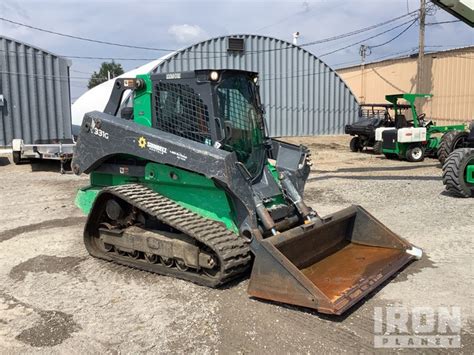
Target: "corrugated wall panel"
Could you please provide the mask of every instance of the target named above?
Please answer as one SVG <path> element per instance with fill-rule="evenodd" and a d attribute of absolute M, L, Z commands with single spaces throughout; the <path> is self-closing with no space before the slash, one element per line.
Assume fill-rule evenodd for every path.
<path fill-rule="evenodd" d="M 162 63 L 155 71 L 160 72 L 172 72 L 202 69 L 240 69 L 258 72 L 260 76 L 260 81 L 262 100 L 265 105 L 267 122 L 271 136 L 299 136 L 343 133 L 344 125 L 357 119 L 358 103 L 350 90 L 339 76 L 323 62 L 309 52 L 288 42 L 269 37 L 253 35 L 235 35 L 215 38 L 196 44 L 178 52 Z M 239 54 L 227 51 L 227 42 L 229 37 L 244 38 L 245 51 Z"/>
<path fill-rule="evenodd" d="M 430 93 L 434 95 L 432 99 L 425 103 L 422 108 L 425 113 L 439 124 L 468 122 L 474 119 L 474 46 L 447 51 L 432 53 L 425 56 L 422 89 L 423 93 Z M 363 77 L 366 92 L 362 92 L 361 83 L 362 73 L 360 67 L 354 67 L 338 70 L 339 75 L 343 78 L 352 90 L 358 97 L 365 96 L 365 102 L 373 102 L 377 103 L 384 102 L 384 95 L 403 92 L 412 93 L 416 91 L 417 57 L 388 60 L 366 65 Z"/>
<path fill-rule="evenodd" d="M 0 109 L 0 146 L 10 146 L 12 139 L 21 138 L 28 144 L 72 139 L 71 126 L 70 99 L 69 88 L 69 60 L 5 37 L 0 37 L 0 93 L 4 99 L 4 105 Z"/>

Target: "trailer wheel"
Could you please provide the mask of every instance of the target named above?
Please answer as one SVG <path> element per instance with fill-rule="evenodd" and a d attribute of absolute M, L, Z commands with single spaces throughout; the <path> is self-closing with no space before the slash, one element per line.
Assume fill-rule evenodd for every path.
<path fill-rule="evenodd" d="M 458 149 L 449 155 L 443 167 L 443 184 L 446 186 L 446 190 L 458 197 L 474 197 L 474 184 L 468 183 L 465 171 L 468 165 L 474 165 L 474 149 L 462 148 L 463 149 Z"/>
<path fill-rule="evenodd" d="M 22 162 L 21 157 L 21 151 L 13 151 L 12 154 L 13 161 L 15 165 L 17 165 L 21 163 Z"/>
<path fill-rule="evenodd" d="M 373 148 L 374 154 L 378 155 L 382 154 L 382 148 L 383 142 L 381 141 L 375 141 Z"/>
<path fill-rule="evenodd" d="M 357 152 L 361 150 L 362 150 L 361 141 L 360 143 L 360 138 L 357 136 L 356 136 L 352 138 L 350 142 L 350 150 L 353 152 Z"/>
<path fill-rule="evenodd" d="M 412 162 L 420 162 L 424 160 L 425 151 L 423 147 L 418 144 L 414 144 L 416 145 L 410 145 L 407 150 L 406 153 L 406 157 L 407 161 Z"/>
<path fill-rule="evenodd" d="M 460 148 L 464 148 L 468 137 L 469 133 L 465 131 L 453 130 L 454 131 L 449 131 L 442 136 L 439 148 L 437 153 L 439 161 L 444 164 L 446 160 L 450 153 L 451 153 L 455 150 Z"/>

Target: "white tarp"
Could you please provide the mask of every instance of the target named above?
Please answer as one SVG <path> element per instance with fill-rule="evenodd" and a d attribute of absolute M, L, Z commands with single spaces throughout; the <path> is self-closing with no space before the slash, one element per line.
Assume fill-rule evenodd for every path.
<path fill-rule="evenodd" d="M 116 78 L 113 78 L 89 90 L 79 97 L 71 106 L 73 131 L 74 131 L 80 127 L 85 113 L 97 110 L 98 111 L 102 111 L 104 110 L 109 98 Z M 119 77 L 131 77 L 133 78 L 140 74 L 147 74 L 153 71 L 159 64 L 170 56 L 175 53 L 170 53 L 156 60 L 120 75 Z M 122 102 L 127 99 L 128 95 L 124 95 Z"/>

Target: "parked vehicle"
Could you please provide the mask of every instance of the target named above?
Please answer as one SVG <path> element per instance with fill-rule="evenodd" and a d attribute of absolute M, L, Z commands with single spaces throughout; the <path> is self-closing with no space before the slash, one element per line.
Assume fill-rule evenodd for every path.
<path fill-rule="evenodd" d="M 79 190 L 75 203 L 89 216 L 84 230 L 84 242 L 91 256 L 148 271 L 180 278 L 210 287 L 216 287 L 242 275 L 252 266 L 248 292 L 254 297 L 312 308 L 324 313 L 342 314 L 410 262 L 421 257 L 422 251 L 391 231 L 360 206 L 352 206 L 323 218 L 303 201 L 304 187 L 310 171 L 309 152 L 307 148 L 272 139 L 266 135 L 265 122 L 257 84 L 257 73 L 237 70 L 198 70 L 187 72 L 156 74 L 117 79 L 105 112 L 90 112 L 84 116 L 71 167 L 76 174 L 90 173 L 90 185 Z M 116 117 L 124 91 L 133 90 L 133 112 Z"/>
<path fill-rule="evenodd" d="M 366 148 L 373 148 L 375 153 L 380 154 L 381 152 L 381 142 L 377 142 L 375 139 L 375 129 L 382 127 L 394 127 L 394 121 L 393 117 L 398 114 L 402 114 L 403 111 L 410 108 L 410 105 L 399 105 L 396 107 L 391 103 L 389 104 L 361 104 L 359 110 L 359 120 L 345 126 L 345 133 L 355 137 L 351 139 L 349 147 L 352 152 L 359 152 Z"/>
<path fill-rule="evenodd" d="M 452 131 L 466 131 L 467 127 L 465 124 L 455 125 L 436 126 L 434 122 L 426 118 L 426 113 L 418 114 L 415 105 L 416 98 L 423 98 L 428 99 L 433 96 L 430 94 L 397 94 L 386 96 L 386 100 L 390 102 L 396 107 L 399 105 L 399 100 L 404 100 L 408 102 L 410 106 L 411 116 L 411 121 L 404 115 L 395 115 L 395 127 L 385 127 L 376 129 L 376 141 L 382 142 L 382 152 L 388 159 L 403 159 L 412 162 L 419 162 L 424 160 L 425 156 L 437 157 L 441 141 L 439 134 L 445 134 Z"/>

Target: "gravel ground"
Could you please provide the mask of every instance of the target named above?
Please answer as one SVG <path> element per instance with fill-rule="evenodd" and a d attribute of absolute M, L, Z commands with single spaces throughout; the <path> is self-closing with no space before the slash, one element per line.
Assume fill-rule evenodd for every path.
<path fill-rule="evenodd" d="M 0 353 L 133 353 L 144 352 L 215 353 L 310 353 L 373 352 L 374 307 L 399 305 L 410 308 L 418 306 L 459 306 L 462 312 L 462 348 L 455 351 L 474 354 L 473 289 L 473 256 L 474 204 L 472 199 L 457 199 L 444 193 L 438 162 L 430 159 L 418 164 L 394 161 L 367 153 L 350 153 L 347 148 L 348 138 L 339 136 L 290 140 L 308 145 L 312 149 L 314 165 L 305 193 L 307 202 L 322 215 L 336 211 L 353 204 L 362 205 L 391 229 L 425 251 L 424 258 L 408 266 L 393 279 L 343 317 L 330 317 L 296 307 L 284 306 L 249 298 L 246 292 L 248 281 L 245 277 L 221 289 L 209 289 L 183 281 L 133 270 L 89 257 L 82 244 L 81 236 L 85 218 L 73 204 L 76 189 L 87 184 L 87 176 L 58 175 L 59 166 L 52 163 L 12 165 L 6 156 L 0 157 Z M 436 348 L 424 352 L 437 353 Z"/>

